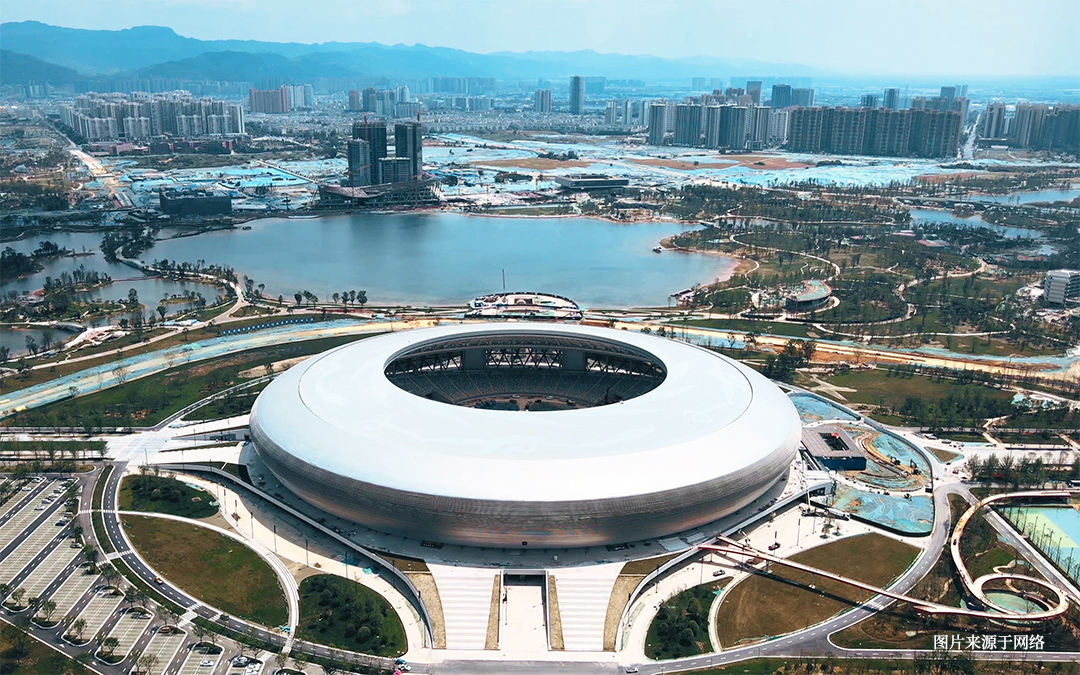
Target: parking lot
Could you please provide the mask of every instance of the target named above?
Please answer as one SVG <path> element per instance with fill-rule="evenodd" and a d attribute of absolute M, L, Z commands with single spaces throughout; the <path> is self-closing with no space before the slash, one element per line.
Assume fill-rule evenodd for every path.
<path fill-rule="evenodd" d="M 108 636 L 118 639 L 118 644 L 113 654 L 126 657 L 132 648 L 151 625 L 152 614 L 138 609 L 124 612 Z"/>
<path fill-rule="evenodd" d="M 39 597 L 52 583 L 63 570 L 67 568 L 79 554 L 82 549 L 70 547 L 70 539 L 62 542 L 48 554 L 45 558 L 31 573 L 28 578 L 21 586 L 25 591 L 27 597 Z"/>
<path fill-rule="evenodd" d="M 123 599 L 123 595 L 119 593 L 115 595 L 95 595 L 79 616 L 87 622 L 84 633 L 84 639 L 94 637 L 102 628 L 108 619 L 119 606 Z"/>
<path fill-rule="evenodd" d="M 56 591 L 51 598 L 56 604 L 55 617 L 64 617 L 71 612 L 81 598 L 92 588 L 97 584 L 100 578 L 98 574 L 84 574 L 84 567 L 79 567 L 68 576 Z"/>
<path fill-rule="evenodd" d="M 196 650 L 192 650 L 188 655 L 179 671 L 178 675 L 209 675 L 215 671 L 222 655 L 221 652 L 214 654 L 204 654 Z M 208 662 L 208 665 L 200 665 Z"/>
<path fill-rule="evenodd" d="M 142 653 L 157 656 L 157 663 L 148 675 L 164 675 L 178 651 L 187 639 L 187 635 L 182 632 L 165 633 L 157 632 Z"/>

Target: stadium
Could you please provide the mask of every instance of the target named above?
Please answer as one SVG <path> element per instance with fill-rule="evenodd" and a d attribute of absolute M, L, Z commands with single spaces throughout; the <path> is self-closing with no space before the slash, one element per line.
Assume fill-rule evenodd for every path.
<path fill-rule="evenodd" d="M 657 538 L 701 527 L 743 508 L 784 476 L 797 451 L 801 427 L 796 410 L 782 390 L 750 368 L 701 347 L 640 333 L 577 325 L 490 323 L 438 327 L 377 336 L 330 350 L 294 366 L 266 387 L 253 407 L 249 425 L 256 452 L 273 474 L 296 495 L 327 512 L 377 530 L 428 543 L 505 548 L 610 546 Z"/>

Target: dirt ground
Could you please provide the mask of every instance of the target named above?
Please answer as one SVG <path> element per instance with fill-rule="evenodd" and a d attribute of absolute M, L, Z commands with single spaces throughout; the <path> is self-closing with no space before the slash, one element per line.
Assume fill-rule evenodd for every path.
<path fill-rule="evenodd" d="M 681 170 L 691 170 L 707 168 L 722 169 L 740 166 L 761 170 L 771 170 L 797 168 L 806 168 L 812 166 L 810 163 L 791 160 L 784 157 L 764 155 L 722 155 L 720 159 L 732 161 L 730 163 L 708 162 L 701 162 L 696 165 L 691 161 L 672 159 L 627 158 L 627 162 L 649 166 L 659 166 Z"/>
<path fill-rule="evenodd" d="M 541 170 L 546 170 L 571 167 L 582 167 L 590 165 L 594 162 L 581 160 L 560 160 L 535 157 L 527 158 L 492 160 L 479 160 L 469 163 L 488 167 L 515 168 Z"/>

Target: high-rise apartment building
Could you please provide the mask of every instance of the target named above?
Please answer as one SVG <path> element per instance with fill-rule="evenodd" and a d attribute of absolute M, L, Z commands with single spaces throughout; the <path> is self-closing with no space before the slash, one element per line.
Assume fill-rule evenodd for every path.
<path fill-rule="evenodd" d="M 773 108 L 770 115 L 769 138 L 768 142 L 770 146 L 782 146 L 788 141 L 788 131 L 790 119 L 790 113 L 788 109 L 778 110 Z"/>
<path fill-rule="evenodd" d="M 348 164 L 347 183 L 349 187 L 360 187 L 372 184 L 369 144 L 361 139 L 349 139 L 347 146 L 347 160 Z"/>
<path fill-rule="evenodd" d="M 370 179 L 372 184 L 379 184 L 384 182 L 382 178 L 380 161 L 388 156 L 387 145 L 387 129 L 385 121 L 381 119 L 365 119 L 361 121 L 354 121 L 352 128 L 352 138 L 366 141 L 368 155 L 365 162 L 370 168 Z"/>
<path fill-rule="evenodd" d="M 570 81 L 569 102 L 569 108 L 571 114 L 579 115 L 584 114 L 585 92 L 585 81 L 583 77 L 579 76 L 572 76 Z"/>
<path fill-rule="evenodd" d="M 716 149 L 721 147 L 721 122 L 722 106 L 711 105 L 705 107 L 704 111 L 703 130 L 704 143 L 705 147 L 712 149 Z"/>
<path fill-rule="evenodd" d="M 774 110 L 790 107 L 794 104 L 791 85 L 786 84 L 776 84 L 772 86 L 772 94 L 771 105 Z"/>
<path fill-rule="evenodd" d="M 282 114 L 290 111 L 290 96 L 289 91 L 284 85 L 277 89 L 269 90 L 258 90 L 252 87 L 249 91 L 249 109 L 254 113 Z"/>
<path fill-rule="evenodd" d="M 1062 306 L 1070 299 L 1080 297 L 1080 271 L 1065 269 L 1047 271 L 1044 281 L 1044 300 L 1049 304 Z"/>
<path fill-rule="evenodd" d="M 798 106 L 809 107 L 814 106 L 814 89 L 810 88 L 797 88 L 792 90 L 792 105 Z"/>
<path fill-rule="evenodd" d="M 747 148 L 751 150 L 763 150 L 769 143 L 771 118 L 772 108 L 763 106 L 753 106 L 748 110 L 747 143 Z"/>
<path fill-rule="evenodd" d="M 553 99 L 551 89 L 541 89 L 534 92 L 534 110 L 538 113 L 551 113 L 553 109 Z"/>
<path fill-rule="evenodd" d="M 417 121 L 395 123 L 395 157 L 409 159 L 409 173 L 411 181 L 420 178 L 423 173 L 423 160 L 422 156 L 423 136 L 422 124 Z M 401 182 L 399 181 L 383 181 L 387 182 Z"/>
<path fill-rule="evenodd" d="M 696 147 L 701 145 L 701 126 L 703 111 L 703 107 L 695 104 L 677 104 L 675 108 L 675 125 L 673 145 Z"/>
<path fill-rule="evenodd" d="M 669 107 L 666 101 L 654 101 L 648 108 L 648 143 L 652 145 L 663 145 L 665 136 L 667 131 Z"/>
<path fill-rule="evenodd" d="M 348 103 L 347 110 L 352 111 L 362 111 L 363 107 L 363 101 L 359 90 L 354 89 L 349 91 L 348 96 Z"/>
<path fill-rule="evenodd" d="M 879 108 L 879 96 L 872 94 L 866 94 L 861 97 L 860 107 L 865 108 Z"/>
<path fill-rule="evenodd" d="M 990 103 L 983 114 L 980 132 L 982 138 L 1004 138 L 1007 132 L 1006 117 L 1007 105 L 1003 102 L 996 101 Z"/>
<path fill-rule="evenodd" d="M 619 102 L 615 100 L 609 100 L 606 105 L 605 110 L 605 124 L 614 125 L 618 123 Z"/>
<path fill-rule="evenodd" d="M 1040 146 L 1045 133 L 1046 123 L 1050 110 L 1046 104 L 1018 103 L 1010 127 L 1010 140 L 1016 146 L 1028 148 L 1036 148 Z"/>
<path fill-rule="evenodd" d="M 886 88 L 884 91 L 883 107 L 890 110 L 898 110 L 900 107 L 900 90 L 897 88 Z"/>
<path fill-rule="evenodd" d="M 760 105 L 761 101 L 762 81 L 751 80 L 747 81 L 746 92 L 751 98 L 753 105 Z"/>
<path fill-rule="evenodd" d="M 707 86 L 707 78 L 703 77 L 692 77 L 692 91 L 699 92 L 704 91 L 708 91 Z"/>
<path fill-rule="evenodd" d="M 721 146 L 736 150 L 743 150 L 747 149 L 748 134 L 750 123 L 750 108 L 743 106 L 721 106 Z"/>

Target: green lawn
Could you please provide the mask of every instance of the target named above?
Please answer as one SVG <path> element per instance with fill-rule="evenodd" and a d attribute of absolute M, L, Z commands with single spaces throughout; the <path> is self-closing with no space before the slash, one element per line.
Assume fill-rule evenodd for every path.
<path fill-rule="evenodd" d="M 192 421 L 217 420 L 249 413 L 259 393 L 264 389 L 269 382 L 264 382 L 215 400 L 185 415 L 185 420 Z"/>
<path fill-rule="evenodd" d="M 0 627 L 0 675 L 15 675 L 19 674 L 36 675 L 47 673 L 92 673 L 84 665 L 34 639 L 19 629 L 4 622 Z M 91 659 L 85 659 L 89 663 Z"/>
<path fill-rule="evenodd" d="M 809 326 L 799 323 L 788 323 L 765 321 L 758 321 L 742 319 L 700 319 L 670 324 L 676 326 L 682 323 L 692 326 L 698 326 L 717 329 L 724 329 L 736 331 L 751 332 L 755 331 L 761 334 L 801 337 L 808 337 Z"/>
<path fill-rule="evenodd" d="M 184 365 L 85 396 L 59 402 L 19 414 L 18 423 L 30 426 L 51 426 L 59 420 L 77 420 L 79 426 L 90 425 L 94 427 L 154 425 L 192 403 L 245 381 L 238 372 L 289 358 L 316 353 L 369 336 L 345 336 L 278 345 L 272 347 L 249 350 L 201 362 Z"/>
<path fill-rule="evenodd" d="M 203 601 L 233 615 L 267 626 L 277 626 L 287 621 L 287 606 L 283 591 L 273 570 L 250 548 L 234 540 L 207 529 L 178 521 L 140 516 L 122 516 L 123 526 L 135 547 L 151 566 L 178 586 Z"/>
<path fill-rule="evenodd" d="M 789 633 L 822 621 L 868 599 L 871 594 L 810 573 L 774 565 L 771 569 L 773 576 L 754 575 L 742 581 L 729 592 L 718 609 L 717 631 L 722 647 L 730 648 L 745 640 L 752 640 Z M 883 587 L 903 572 L 916 558 L 919 549 L 882 535 L 872 533 L 842 539 L 795 554 L 791 560 L 850 577 Z M 808 588 L 812 583 L 817 590 Z"/>
<path fill-rule="evenodd" d="M 708 632 L 709 612 L 716 593 L 731 581 L 729 577 L 702 585 L 692 587 L 678 594 L 664 603 L 650 625 L 647 633 L 645 655 L 652 660 L 663 660 L 679 658 L 711 652 L 711 643 Z"/>
<path fill-rule="evenodd" d="M 354 651 L 388 657 L 400 656 L 407 651 L 406 637 L 400 619 L 388 602 L 377 593 L 356 582 L 331 574 L 321 574 L 304 579 L 300 585 L 300 618 L 298 637 L 315 642 Z"/>
<path fill-rule="evenodd" d="M 205 518 L 215 515 L 218 511 L 218 507 L 214 505 L 215 497 L 206 491 L 194 488 L 174 478 L 149 474 L 145 475 L 130 475 L 123 478 L 118 498 L 120 510 L 156 512 L 196 519 Z"/>

